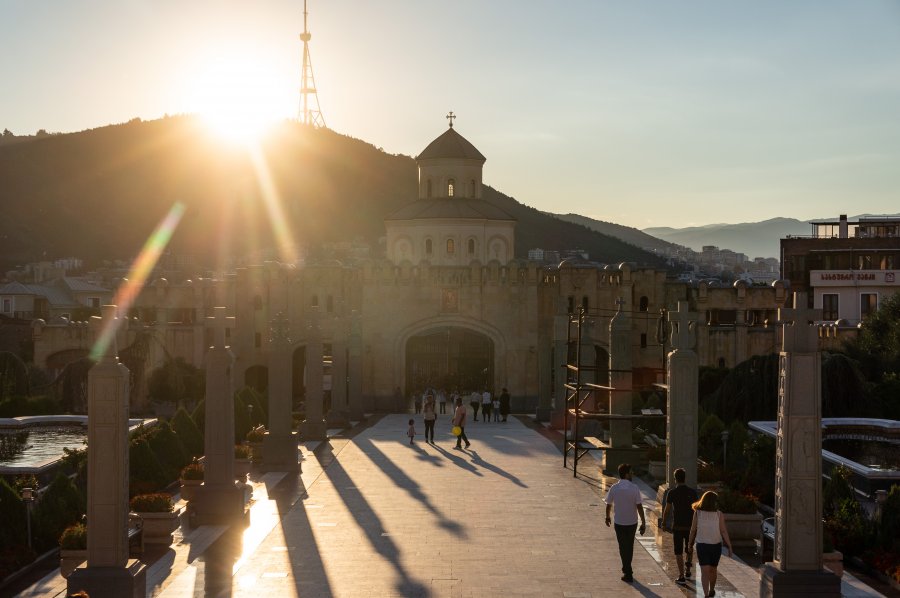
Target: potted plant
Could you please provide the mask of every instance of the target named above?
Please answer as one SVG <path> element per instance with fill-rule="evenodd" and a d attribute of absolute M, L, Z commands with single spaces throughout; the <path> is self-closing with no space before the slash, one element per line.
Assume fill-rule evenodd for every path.
<path fill-rule="evenodd" d="M 74 570 L 87 559 L 87 528 L 82 522 L 68 526 L 63 532 L 59 539 L 60 553 L 60 572 L 63 578 L 69 577 Z"/>
<path fill-rule="evenodd" d="M 722 482 L 724 475 L 720 467 L 710 464 L 703 464 L 697 468 L 698 490 L 700 493 L 711 490 L 717 492 L 722 486 Z"/>
<path fill-rule="evenodd" d="M 257 462 L 261 460 L 262 456 L 262 445 L 266 432 L 265 427 L 261 425 L 252 429 L 247 433 L 246 438 L 247 441 L 251 450 L 251 454 L 253 462 Z"/>
<path fill-rule="evenodd" d="M 204 478 L 204 472 L 202 464 L 195 460 L 183 468 L 181 472 L 181 498 L 189 502 L 194 498 L 197 488 L 202 485 Z"/>
<path fill-rule="evenodd" d="M 666 447 L 661 445 L 662 446 L 654 446 L 649 448 L 647 453 L 648 457 L 648 467 L 649 473 L 655 480 L 664 480 L 666 477 Z"/>
<path fill-rule="evenodd" d="M 733 490 L 727 487 L 717 491 L 719 510 L 724 514 L 726 526 L 733 546 L 755 546 L 760 539 L 762 515 L 758 512 L 756 498 Z"/>
<path fill-rule="evenodd" d="M 251 448 L 247 445 L 235 445 L 234 452 L 234 471 L 235 477 L 242 480 L 249 474 L 251 466 Z"/>
<path fill-rule="evenodd" d="M 181 510 L 175 510 L 171 495 L 165 493 L 140 494 L 130 500 L 130 508 L 140 516 L 143 522 L 143 538 L 145 544 L 169 546 L 172 542 L 172 534 L 179 526 L 179 518 Z"/>

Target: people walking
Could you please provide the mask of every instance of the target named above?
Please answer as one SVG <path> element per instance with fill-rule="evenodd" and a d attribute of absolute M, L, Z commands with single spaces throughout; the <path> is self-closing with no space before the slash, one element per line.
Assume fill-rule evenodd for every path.
<path fill-rule="evenodd" d="M 447 395 L 445 389 L 439 389 L 438 392 L 437 399 L 439 406 L 440 414 L 446 414 L 446 409 Z"/>
<path fill-rule="evenodd" d="M 415 414 L 419 414 L 421 412 L 422 404 L 422 397 L 420 394 L 416 393 L 414 395 L 414 404 Z"/>
<path fill-rule="evenodd" d="M 483 422 L 491 422 L 492 404 L 492 399 L 491 394 L 488 390 L 484 390 L 481 397 L 481 408 L 482 412 Z"/>
<path fill-rule="evenodd" d="M 496 422 L 500 422 L 500 402 L 499 397 L 494 397 L 492 401 L 492 408 L 491 412 L 493 417 L 492 421 Z"/>
<path fill-rule="evenodd" d="M 452 421 L 452 425 L 460 427 L 460 433 L 457 438 L 455 449 L 462 450 L 461 442 L 465 442 L 466 449 L 471 445 L 465 434 L 465 427 L 467 416 L 467 411 L 462 403 L 462 399 L 458 397 L 456 400 L 455 412 Z"/>
<path fill-rule="evenodd" d="M 510 396 L 507 389 L 503 387 L 500 397 L 500 413 L 502 417 L 502 421 L 506 423 L 510 408 Z"/>
<path fill-rule="evenodd" d="M 605 523 L 608 528 L 611 524 L 611 511 L 615 517 L 614 524 L 622 566 L 623 575 L 621 579 L 628 583 L 633 582 L 633 573 L 632 564 L 635 532 L 639 531 L 643 536 L 646 526 L 641 494 L 639 489 L 632 481 L 631 464 L 623 463 L 618 466 L 619 481 L 610 488 L 605 499 L 606 507 Z M 637 523 L 638 517 L 642 520 L 639 529 Z"/>
<path fill-rule="evenodd" d="M 671 531 L 673 535 L 674 552 L 679 574 L 676 583 L 682 584 L 686 583 L 686 578 L 691 577 L 693 545 L 688 541 L 692 525 L 694 511 L 692 505 L 699 499 L 696 490 L 686 485 L 686 473 L 684 469 L 678 467 L 673 473 L 676 485 L 666 491 L 663 500 L 664 505 L 661 528 L 665 530 L 670 512 L 674 515 L 671 526 L 667 531 Z"/>
<path fill-rule="evenodd" d="M 696 541 L 698 562 L 701 570 L 701 581 L 705 597 L 715 596 L 715 587 L 717 579 L 717 569 L 721 554 L 723 541 L 728 549 L 728 556 L 732 557 L 732 547 L 725 523 L 724 515 L 718 510 L 718 496 L 715 492 L 706 491 L 699 500 L 692 505 L 694 511 L 689 540 L 690 546 Z"/>
<path fill-rule="evenodd" d="M 470 404 L 472 407 L 474 412 L 474 416 L 473 421 L 478 421 L 478 412 L 481 405 L 481 394 L 476 390 L 471 393 L 470 398 Z"/>
<path fill-rule="evenodd" d="M 436 420 L 435 405 L 435 401 L 433 395 L 427 395 L 423 408 L 423 417 L 425 429 L 425 441 L 432 443 L 434 442 L 434 429 Z"/>

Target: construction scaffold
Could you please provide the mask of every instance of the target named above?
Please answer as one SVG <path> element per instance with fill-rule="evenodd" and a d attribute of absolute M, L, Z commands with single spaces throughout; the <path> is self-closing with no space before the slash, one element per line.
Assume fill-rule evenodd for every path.
<path fill-rule="evenodd" d="M 608 322 L 616 315 L 616 310 L 590 309 L 579 307 L 577 312 L 568 314 L 567 338 L 566 380 L 563 386 L 565 390 L 563 464 L 567 468 L 571 453 L 573 476 L 578 476 L 578 461 L 591 451 L 611 449 L 607 443 L 596 437 L 583 435 L 582 429 L 584 421 L 596 421 L 607 424 L 613 421 L 640 421 L 665 420 L 666 416 L 662 409 L 642 409 L 640 414 L 620 414 L 611 412 L 611 398 L 613 393 L 653 390 L 662 393 L 664 406 L 668 388 L 664 382 L 666 377 L 665 368 L 666 359 L 665 330 L 666 314 L 664 310 L 657 317 L 645 312 L 633 312 L 630 316 L 656 322 L 656 344 L 661 350 L 661 366 L 650 370 L 655 375 L 656 381 L 638 387 L 618 388 L 609 385 L 610 374 L 623 372 L 633 376 L 634 370 L 611 370 L 608 363 L 600 365 L 595 358 L 591 364 L 583 359 L 583 330 L 587 324 L 594 325 L 604 319 Z M 597 383 L 598 375 L 607 379 L 605 384 Z"/>

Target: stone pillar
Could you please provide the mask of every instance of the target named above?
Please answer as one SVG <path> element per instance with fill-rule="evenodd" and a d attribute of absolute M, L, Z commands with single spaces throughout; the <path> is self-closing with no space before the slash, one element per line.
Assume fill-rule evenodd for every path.
<path fill-rule="evenodd" d="M 116 332 L 120 320 L 115 317 L 117 306 L 105 305 L 102 309 L 102 317 L 92 317 L 95 345 L 92 352 L 99 360 L 88 372 L 88 463 L 87 510 L 88 539 L 86 567 L 78 567 L 67 580 L 67 592 L 74 593 L 83 590 L 93 597 L 146 596 L 146 569 L 140 562 L 128 559 L 129 467 L 129 370 L 119 362 L 117 355 Z"/>
<path fill-rule="evenodd" d="M 793 309 L 779 309 L 778 317 L 783 327 L 783 349 L 780 354 L 778 420 L 776 447 L 776 527 L 774 561 L 766 564 L 761 576 L 760 595 L 781 597 L 807 595 L 840 597 L 840 579 L 829 571 L 823 571 L 822 550 L 821 393 L 821 355 L 818 349 L 817 332 L 813 322 L 822 318 L 820 310 L 808 309 L 806 293 L 795 293 Z"/>
<path fill-rule="evenodd" d="M 348 391 L 347 387 L 348 371 L 348 342 L 347 335 L 338 321 L 335 327 L 335 334 L 332 345 L 331 388 L 331 408 L 326 417 L 326 422 L 330 428 L 349 427 Z"/>
<path fill-rule="evenodd" d="M 292 404 L 293 351 L 290 336 L 290 321 L 279 313 L 270 323 L 269 378 L 269 397 L 268 428 L 263 440 L 263 454 L 262 467 L 264 471 L 278 471 L 295 472 L 299 471 L 298 435 L 293 431 Z"/>
<path fill-rule="evenodd" d="M 348 362 L 349 394 L 348 399 L 349 415 L 350 421 L 360 421 L 364 419 L 362 388 L 362 375 L 363 371 L 362 364 L 362 357 L 363 349 L 361 327 L 361 317 L 358 311 L 353 311 L 351 315 L 351 325 L 348 343 L 349 363 Z"/>
<path fill-rule="evenodd" d="M 631 348 L 632 330 L 630 313 L 624 310 L 625 301 L 621 298 L 616 300 L 617 312 L 609 324 L 610 342 L 610 388 L 610 415 L 624 416 L 624 419 L 610 419 L 610 431 L 609 448 L 604 451 L 603 460 L 603 472 L 608 475 L 617 475 L 618 465 L 625 462 L 631 463 L 637 454 L 632 441 L 632 422 L 631 418 L 632 398 L 632 357 Z"/>
<path fill-rule="evenodd" d="M 327 436 L 327 427 L 323 415 L 323 346 L 317 307 L 311 307 L 307 337 L 306 354 L 305 420 L 301 425 L 301 431 L 304 441 L 317 440 L 325 440 Z"/>
<path fill-rule="evenodd" d="M 204 481 L 189 504 L 193 522 L 198 525 L 229 522 L 244 516 L 244 499 L 243 486 L 235 483 L 234 466 L 234 404 L 233 371 L 235 358 L 225 341 L 225 331 L 230 325 L 233 329 L 233 318 L 226 317 L 226 307 L 214 307 L 214 316 L 206 318 L 205 322 L 213 331 L 213 343 L 206 352 L 205 361 Z"/>
<path fill-rule="evenodd" d="M 567 345 L 569 316 L 565 314 L 559 314 L 554 317 L 553 340 L 553 374 L 554 378 L 551 401 L 549 405 L 550 409 L 547 414 L 552 425 L 557 428 L 562 428 L 564 424 L 564 414 L 566 403 L 567 391 L 564 386 L 567 380 L 568 344 Z M 539 417 L 545 414 L 537 413 Z"/>
<path fill-rule="evenodd" d="M 675 482 L 672 471 L 677 468 L 684 468 L 686 475 L 686 484 L 693 488 L 697 488 L 697 430 L 698 408 L 698 380 L 699 362 L 697 354 L 694 350 L 697 319 L 697 313 L 688 312 L 688 302 L 678 301 L 676 311 L 669 312 L 667 317 L 672 326 L 671 337 L 672 351 L 667 354 L 667 384 L 668 388 L 666 484 L 660 487 L 658 495 L 661 497 L 666 488 L 674 486 Z"/>

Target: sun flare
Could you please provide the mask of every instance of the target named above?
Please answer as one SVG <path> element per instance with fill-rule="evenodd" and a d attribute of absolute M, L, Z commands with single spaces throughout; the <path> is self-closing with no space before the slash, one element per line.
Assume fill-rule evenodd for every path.
<path fill-rule="evenodd" d="M 200 69 L 193 82 L 189 103 L 191 112 L 199 113 L 214 133 L 230 141 L 245 144 L 255 142 L 275 123 L 291 116 L 293 94 L 290 80 L 273 69 L 267 68 L 263 61 L 254 61 L 247 58 L 221 58 Z"/>

